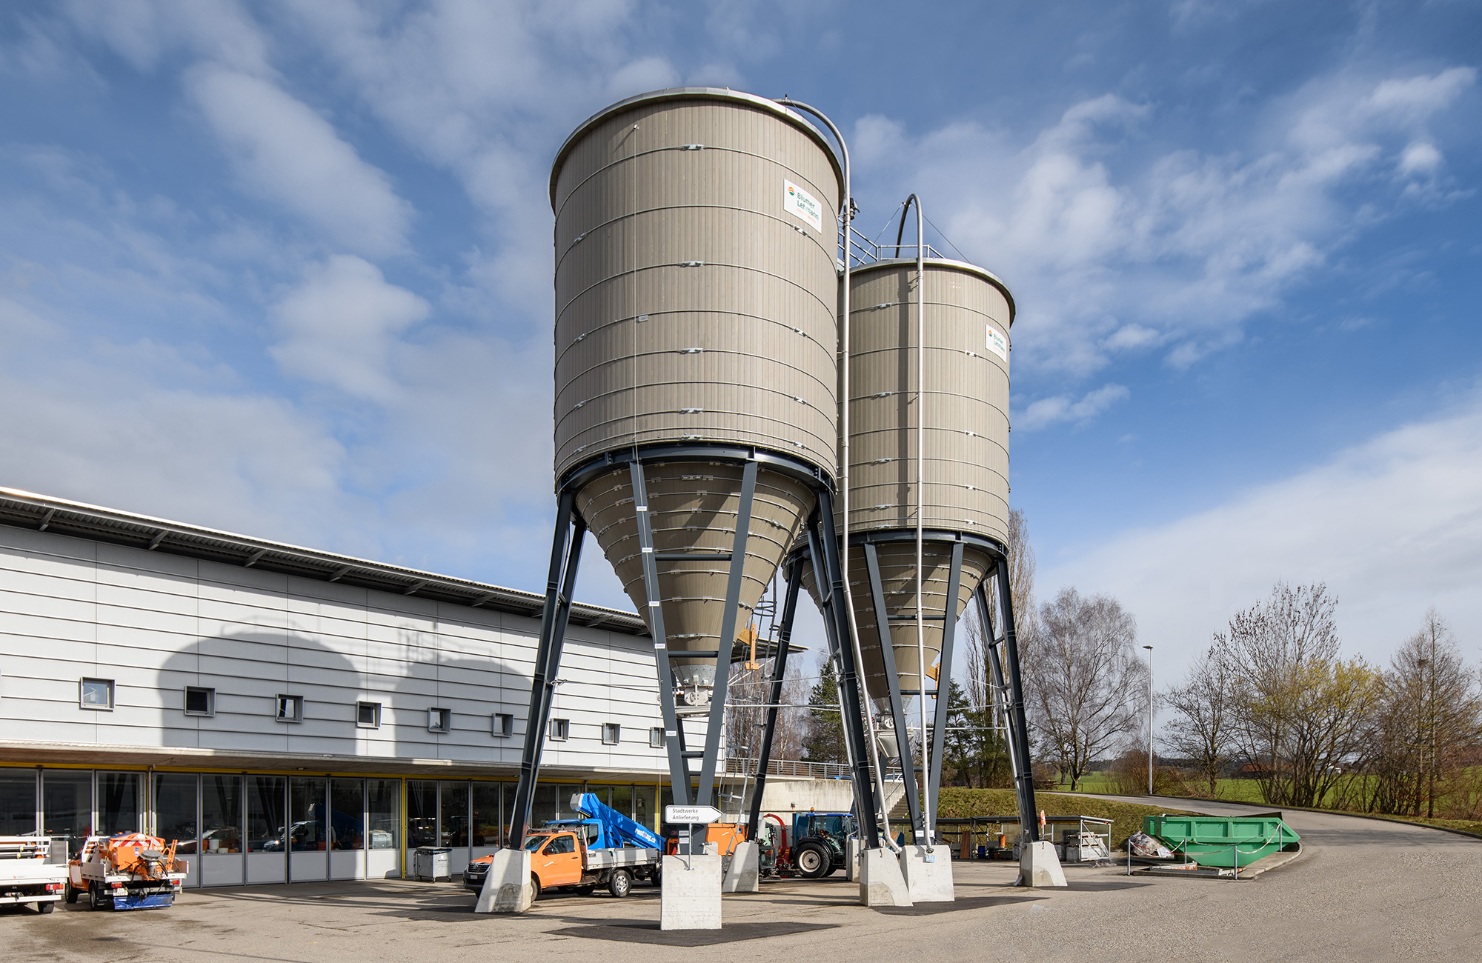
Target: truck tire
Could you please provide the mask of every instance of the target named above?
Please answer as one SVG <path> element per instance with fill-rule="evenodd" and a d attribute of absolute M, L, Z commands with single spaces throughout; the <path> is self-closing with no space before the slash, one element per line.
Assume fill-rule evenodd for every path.
<path fill-rule="evenodd" d="M 800 876 L 809 879 L 817 879 L 827 875 L 831 867 L 831 861 L 829 855 L 823 846 L 813 843 L 807 843 L 798 847 L 794 854 L 794 864 Z"/>
<path fill-rule="evenodd" d="M 89 909 L 96 911 L 101 908 L 101 904 L 96 887 L 89 886 L 88 892 Z"/>
<path fill-rule="evenodd" d="M 37 906 L 38 912 L 42 914 L 49 914 L 53 912 L 55 908 L 55 902 L 48 901 L 48 902 L 39 903 Z"/>
<path fill-rule="evenodd" d="M 575 892 L 580 896 L 590 896 L 594 894 L 596 887 L 595 883 L 576 887 Z"/>
<path fill-rule="evenodd" d="M 542 891 L 540 882 L 538 878 L 535 874 L 531 874 L 530 880 L 532 891 L 532 902 L 540 897 Z"/>
<path fill-rule="evenodd" d="M 615 898 L 625 898 L 631 890 L 632 878 L 629 872 L 623 869 L 618 869 L 613 872 L 609 882 L 609 891 Z"/>
<path fill-rule="evenodd" d="M 64 885 L 64 898 L 66 903 L 73 904 L 77 903 L 78 891 L 69 882 Z"/>

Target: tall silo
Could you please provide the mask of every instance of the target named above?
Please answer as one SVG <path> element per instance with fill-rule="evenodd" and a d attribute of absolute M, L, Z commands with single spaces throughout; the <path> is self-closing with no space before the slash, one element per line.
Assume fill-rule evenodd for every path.
<path fill-rule="evenodd" d="M 590 529 L 654 636 L 675 800 L 690 802 L 690 779 L 698 779 L 697 804 L 710 803 L 731 647 L 792 543 L 813 523 L 834 531 L 829 495 L 837 467 L 838 212 L 846 186 L 840 163 L 822 134 L 798 114 L 773 101 L 719 88 L 678 88 L 633 97 L 603 110 L 579 126 L 557 154 L 550 181 L 555 223 L 555 476 L 560 505 L 541 651 L 536 671 L 517 819 L 521 818 L 539 761 L 540 724 L 546 717 L 564 626 L 582 533 Z M 683 719 L 706 718 L 704 750 L 687 743 Z"/>
<path fill-rule="evenodd" d="M 955 624 L 988 578 L 1004 586 L 1008 524 L 1009 331 L 1014 315 L 1014 299 L 1000 279 L 976 265 L 938 257 L 876 259 L 853 267 L 848 342 L 848 494 L 838 506 L 840 533 L 848 536 L 844 550 L 866 691 L 873 701 L 886 756 L 899 756 L 909 782 L 918 781 L 926 812 L 913 791 L 906 794 L 916 840 L 932 836 L 948 702 L 935 696 L 949 685 Z M 924 750 L 919 776 L 902 734 L 913 728 Z M 1022 706 L 1015 726 L 1022 734 Z M 914 697 L 918 713 L 906 712 Z M 936 709 L 927 719 L 928 699 Z M 1017 656 L 1010 674 L 1017 680 Z"/>

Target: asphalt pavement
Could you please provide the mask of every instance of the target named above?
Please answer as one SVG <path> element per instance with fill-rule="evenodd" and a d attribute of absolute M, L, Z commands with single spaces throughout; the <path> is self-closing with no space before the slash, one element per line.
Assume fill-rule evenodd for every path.
<path fill-rule="evenodd" d="M 413 961 L 447 961 L 477 957 L 509 962 L 617 959 L 629 963 L 693 960 L 896 963 L 967 961 L 1228 961 L 1232 963 L 1482 961 L 1482 840 L 1396 823 L 1295 811 L 1287 820 L 1303 837 L 1305 851 L 1296 861 L 1250 880 L 1126 877 L 1123 865 L 1067 867 L 1067 890 L 1028 890 L 1016 887 L 1013 863 L 955 862 L 956 902 L 879 911 L 857 905 L 857 886 L 840 880 L 768 882 L 759 894 L 727 896 L 721 931 L 662 932 L 657 890 L 639 884 L 628 899 L 549 894 L 522 916 L 475 915 L 474 896 L 455 883 L 391 881 L 191 890 L 171 909 L 97 914 L 79 903 L 44 917 L 29 909 L 0 914 L 8 961 Z M 1200 803 L 1197 808 L 1216 813 L 1254 811 L 1249 807 Z M 1139 800 L 1184 809 L 1197 807 L 1187 801 Z"/>

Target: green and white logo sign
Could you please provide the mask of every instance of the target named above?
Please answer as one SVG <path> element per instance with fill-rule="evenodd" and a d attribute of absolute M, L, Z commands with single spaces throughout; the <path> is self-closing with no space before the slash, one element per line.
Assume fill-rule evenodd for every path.
<path fill-rule="evenodd" d="M 996 354 L 1007 363 L 1008 357 L 1008 344 L 1006 338 L 991 324 L 987 324 L 986 329 L 987 334 L 986 341 L 987 349 Z"/>
<path fill-rule="evenodd" d="M 809 224 L 821 234 L 823 227 L 822 206 L 815 197 L 794 183 L 784 180 L 784 204 L 787 211 Z"/>

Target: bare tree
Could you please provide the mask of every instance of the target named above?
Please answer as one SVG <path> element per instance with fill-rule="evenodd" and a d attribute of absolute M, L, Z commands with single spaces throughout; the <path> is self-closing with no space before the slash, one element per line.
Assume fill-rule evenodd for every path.
<path fill-rule="evenodd" d="M 1165 728 L 1164 739 L 1166 746 L 1175 755 L 1192 760 L 1211 797 L 1216 795 L 1218 779 L 1231 759 L 1233 746 L 1230 665 L 1220 657 L 1217 649 L 1211 646 L 1191 668 L 1184 682 L 1166 691 L 1162 698 L 1173 714 Z"/>
<path fill-rule="evenodd" d="M 1012 509 L 1009 515 L 1006 548 L 1010 588 L 1021 666 L 1027 663 L 1025 652 L 1032 648 L 1036 615 L 1034 608 L 1035 555 L 1028 541 L 1027 523 L 1022 510 Z M 987 628 L 980 624 L 975 610 L 971 610 L 964 621 L 966 694 L 967 702 L 975 712 L 987 710 L 990 705 L 988 662 L 990 640 L 987 636 Z M 1002 618 L 996 597 L 989 600 L 992 616 L 998 622 Z"/>
<path fill-rule="evenodd" d="M 1229 623 L 1228 632 L 1215 635 L 1215 650 L 1230 676 L 1236 746 L 1259 767 L 1258 779 L 1267 802 L 1280 805 L 1321 806 L 1347 766 L 1360 759 L 1372 740 L 1382 688 L 1379 675 L 1360 659 L 1342 661 L 1335 619 L 1336 600 L 1322 583 L 1294 588 L 1278 582 L 1269 599 L 1237 615 Z"/>
<path fill-rule="evenodd" d="M 1069 587 L 1041 608 L 1029 706 L 1047 745 L 1075 790 L 1092 761 L 1137 735 L 1139 719 L 1146 710 L 1147 669 L 1136 653 L 1135 620 L 1113 599 L 1102 594 L 1086 599 Z"/>
<path fill-rule="evenodd" d="M 1371 770 L 1377 778 L 1370 805 L 1382 812 L 1435 816 L 1438 783 L 1446 791 L 1473 757 L 1482 738 L 1482 693 L 1478 692 L 1477 678 L 1465 664 L 1447 624 L 1433 607 L 1426 614 L 1422 629 L 1405 641 L 1393 657 L 1384 678 L 1383 702 Z"/>

